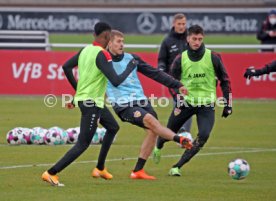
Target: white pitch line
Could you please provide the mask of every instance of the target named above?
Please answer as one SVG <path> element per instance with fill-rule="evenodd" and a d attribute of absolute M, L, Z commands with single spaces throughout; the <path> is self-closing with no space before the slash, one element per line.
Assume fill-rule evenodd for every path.
<path fill-rule="evenodd" d="M 227 155 L 239 153 L 248 153 L 267 152 L 275 152 L 276 150 L 276 148 L 271 148 L 273 149 L 262 149 L 250 150 L 246 150 L 227 152 L 208 153 L 203 153 L 196 155 L 198 156 L 202 156 L 221 155 Z M 20 165 L 8 166 L 4 166 L 0 167 L 0 170 L 11 169 L 23 168 L 38 167 L 48 166 L 52 166 L 54 164 L 28 164 L 24 165 Z M 137 157 L 130 157 L 128 158 L 123 158 L 111 159 L 105 160 L 108 162 L 120 161 L 129 160 L 137 160 Z M 84 161 L 74 162 L 71 164 L 80 164 L 93 163 L 97 163 L 97 160 L 94 160 L 90 161 Z M 161 157 L 166 158 L 170 158 L 179 157 L 182 155 L 178 154 L 176 155 L 164 155 Z"/>

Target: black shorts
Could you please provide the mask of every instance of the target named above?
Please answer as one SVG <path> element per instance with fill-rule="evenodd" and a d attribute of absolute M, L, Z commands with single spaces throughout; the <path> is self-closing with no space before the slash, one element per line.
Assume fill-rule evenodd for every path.
<path fill-rule="evenodd" d="M 156 119 L 158 118 L 156 113 L 152 107 L 150 103 L 145 104 L 147 105 L 139 106 L 135 105 L 127 107 L 123 110 L 121 111 L 117 114 L 122 121 L 131 123 L 132 124 L 136 125 L 143 128 L 148 128 L 144 125 L 143 121 L 143 117 L 144 118 L 146 114 L 150 114 L 154 116 Z"/>

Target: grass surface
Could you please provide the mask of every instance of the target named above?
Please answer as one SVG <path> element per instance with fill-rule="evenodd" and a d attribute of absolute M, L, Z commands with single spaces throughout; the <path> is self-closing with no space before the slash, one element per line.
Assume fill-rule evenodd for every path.
<path fill-rule="evenodd" d="M 221 35 L 215 34 L 217 35 L 206 35 L 205 40 L 205 44 L 259 44 L 259 42 L 256 38 L 256 35 L 250 34 L 252 35 Z M 51 34 L 50 37 L 50 42 L 53 43 L 82 43 L 86 44 L 91 42 L 93 39 L 92 34 Z M 162 41 L 165 36 L 160 34 L 156 35 L 125 35 L 125 44 L 161 44 Z M 224 50 L 219 49 L 215 49 L 216 51 L 231 52 L 257 52 L 257 50 L 243 49 L 228 49 L 230 50 L 222 49 Z M 131 51 L 135 52 L 140 51 L 145 51 L 156 52 L 159 50 L 157 49 L 126 49 L 126 51 Z M 59 48 L 55 50 L 68 50 L 68 48 Z M 77 49 L 71 48 L 69 49 L 72 50 L 78 50 L 78 47 Z"/>
<path fill-rule="evenodd" d="M 38 146 L 32 145 L 8 146 L 5 139 L 7 131 L 17 126 L 28 127 L 42 126 L 48 128 L 52 126 L 59 126 L 65 128 L 79 126 L 79 109 L 69 110 L 61 108 L 60 104 L 53 108 L 48 108 L 44 106 L 42 97 L 11 97 L 1 96 L 0 101 L 0 120 L 1 124 L 0 131 L 0 151 L 1 155 L 0 164 L 0 188 L 1 200 L 87 200 L 103 201 L 110 200 L 133 200 L 137 201 L 156 200 L 160 201 L 177 200 L 202 201 L 266 201 L 275 200 L 276 194 L 275 190 L 276 182 L 276 159 L 275 155 L 276 149 L 275 123 L 276 115 L 276 101 L 234 101 L 234 114 L 225 120 L 221 118 L 221 108 L 216 108 L 216 122 L 210 138 L 204 149 L 182 169 L 182 177 L 167 177 L 168 170 L 179 158 L 183 151 L 173 142 L 168 142 L 162 152 L 163 157 L 160 164 L 156 166 L 150 158 L 145 167 L 147 171 L 157 177 L 157 181 L 134 181 L 128 178 L 135 164 L 144 135 L 143 130 L 127 123 L 120 122 L 120 130 L 116 140 L 110 151 L 106 165 L 114 176 L 114 180 L 93 179 L 90 175 L 91 170 L 95 167 L 100 145 L 93 145 L 74 163 L 59 174 L 61 181 L 67 185 L 63 188 L 51 187 L 40 179 L 41 173 L 55 163 L 71 146 L 50 146 L 42 145 Z M 251 172 L 245 180 L 239 181 L 232 180 L 227 174 L 227 166 L 230 160 L 238 157 L 246 159 L 251 167 Z M 156 108 L 161 123 L 165 126 L 172 107 Z M 197 132 L 195 119 L 194 118 L 192 133 L 194 138 Z"/>

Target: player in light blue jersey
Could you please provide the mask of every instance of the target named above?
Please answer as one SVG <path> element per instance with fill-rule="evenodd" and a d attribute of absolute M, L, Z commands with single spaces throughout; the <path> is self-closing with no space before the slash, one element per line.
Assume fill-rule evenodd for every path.
<path fill-rule="evenodd" d="M 128 77 L 117 87 L 113 86 L 112 83 L 108 82 L 107 92 L 108 99 L 112 104 L 114 110 L 121 120 L 138 126 L 145 129 L 147 134 L 142 144 L 139 157 L 135 167 L 131 173 L 130 178 L 135 179 L 145 179 L 154 180 L 156 178 L 147 174 L 144 170 L 144 166 L 154 147 L 157 137 L 160 136 L 168 140 L 177 142 L 187 149 L 191 149 L 191 141 L 187 138 L 178 136 L 173 132 L 160 124 L 161 123 L 157 120 L 157 116 L 150 103 L 145 95 L 137 74 L 139 72 L 152 79 L 170 88 L 177 88 L 180 92 L 185 93 L 186 89 L 181 83 L 165 73 L 156 68 L 155 68 L 144 62 L 141 58 L 136 55 L 127 53 L 123 51 L 124 45 L 124 38 L 123 33 L 113 30 L 111 33 L 111 39 L 108 45 L 110 53 L 112 57 L 113 64 L 115 71 L 119 74 L 125 70 L 130 65 L 136 65 L 136 67 Z"/>

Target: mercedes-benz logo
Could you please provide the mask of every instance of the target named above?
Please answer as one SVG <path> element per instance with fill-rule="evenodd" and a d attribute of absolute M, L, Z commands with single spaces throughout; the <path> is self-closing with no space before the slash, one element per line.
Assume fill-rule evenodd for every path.
<path fill-rule="evenodd" d="M 141 13 L 137 18 L 137 23 L 138 29 L 141 33 L 145 34 L 149 34 L 153 32 L 156 29 L 157 25 L 157 21 L 155 16 L 151 13 Z"/>
<path fill-rule="evenodd" d="M 3 23 L 3 19 L 1 14 L 0 16 L 0 28 L 1 30 Z"/>

